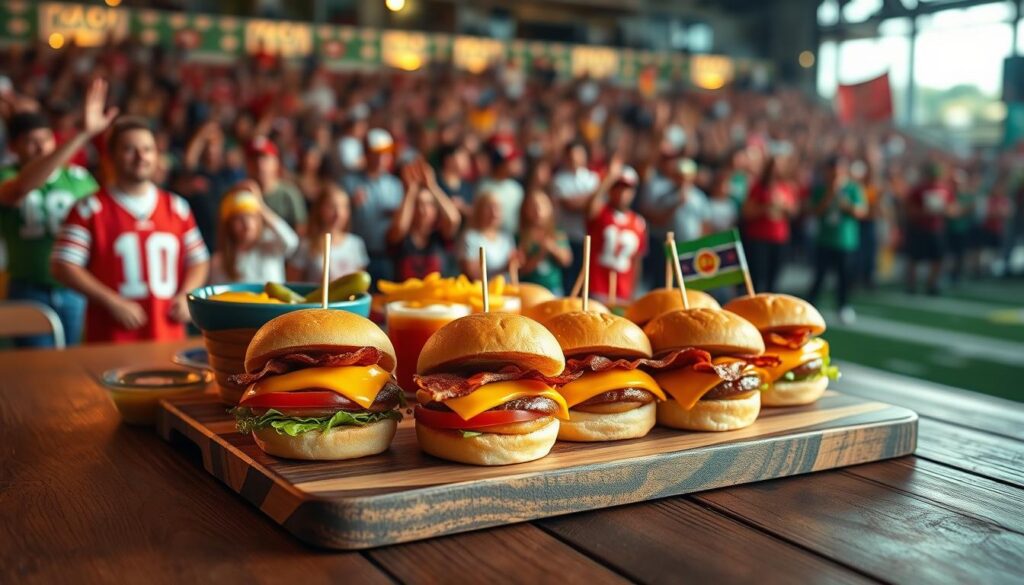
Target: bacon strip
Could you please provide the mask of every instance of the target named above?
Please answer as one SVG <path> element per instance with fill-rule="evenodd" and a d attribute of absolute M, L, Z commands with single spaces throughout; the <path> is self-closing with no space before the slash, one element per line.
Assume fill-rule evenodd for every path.
<path fill-rule="evenodd" d="M 282 374 L 307 367 L 332 367 L 355 366 L 368 366 L 377 364 L 384 355 L 379 349 L 372 347 L 363 347 L 351 352 L 336 354 L 313 354 L 297 352 L 276 357 L 268 361 L 259 372 L 232 375 L 229 379 L 233 384 L 247 386 L 268 376 Z"/>
<path fill-rule="evenodd" d="M 705 362 L 710 363 L 712 358 L 708 352 L 694 348 L 688 348 L 675 351 L 660 359 L 639 358 L 634 360 L 622 359 L 613 360 L 604 356 L 590 355 L 582 359 L 571 359 L 567 361 L 566 372 L 583 372 L 587 371 L 600 372 L 610 369 L 618 369 L 631 370 L 643 367 L 656 370 L 698 364 Z"/>
<path fill-rule="evenodd" d="M 430 394 L 432 400 L 438 402 L 468 395 L 483 385 L 500 382 L 523 380 L 537 380 L 549 385 L 559 385 L 568 383 L 579 377 L 583 372 L 564 372 L 558 376 L 546 376 L 535 370 L 522 370 L 520 367 L 509 365 L 496 372 L 479 372 L 468 377 L 450 373 L 444 373 L 421 376 L 416 374 L 413 379 L 419 387 Z"/>
<path fill-rule="evenodd" d="M 785 347 L 792 349 L 798 349 L 807 343 L 812 335 L 810 329 L 802 329 L 790 333 L 770 332 L 765 335 L 765 341 L 770 344 Z"/>

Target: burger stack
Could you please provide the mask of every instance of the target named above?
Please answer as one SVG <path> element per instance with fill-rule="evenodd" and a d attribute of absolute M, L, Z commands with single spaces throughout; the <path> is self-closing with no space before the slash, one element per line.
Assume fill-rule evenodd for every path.
<path fill-rule="evenodd" d="M 412 408 L 419 447 L 430 456 L 471 465 L 507 465 L 545 457 L 558 440 L 580 442 L 633 440 L 647 435 L 655 425 L 689 431 L 729 431 L 753 425 L 763 406 L 803 405 L 817 401 L 836 372 L 829 362 L 828 344 L 818 337 L 826 327 L 816 308 L 796 297 L 763 294 L 739 298 L 721 308 L 709 295 L 691 292 L 685 309 L 678 290 L 661 289 L 639 298 L 621 318 L 592 302 L 587 312 L 576 299 L 555 299 L 533 305 L 530 317 L 506 313 L 476 313 L 454 320 L 437 331 L 424 345 L 417 364 L 416 405 Z M 275 318 L 258 331 L 246 353 L 245 372 L 233 381 L 249 387 L 234 411 L 240 432 L 251 433 L 264 452 L 281 457 L 313 460 L 348 459 L 387 451 L 402 415 L 404 394 L 394 381 L 395 357 L 389 338 L 369 320 L 341 311 L 310 309 Z"/>

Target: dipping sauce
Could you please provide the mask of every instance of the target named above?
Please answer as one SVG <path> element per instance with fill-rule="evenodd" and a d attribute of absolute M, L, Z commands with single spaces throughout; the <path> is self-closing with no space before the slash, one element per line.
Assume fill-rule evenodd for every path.
<path fill-rule="evenodd" d="M 120 368 L 102 373 L 101 381 L 110 393 L 110 397 L 126 423 L 141 425 L 151 425 L 155 423 L 158 409 L 158 403 L 161 399 L 202 393 L 213 378 L 212 373 L 205 371 L 163 368 L 140 369 L 130 368 Z"/>

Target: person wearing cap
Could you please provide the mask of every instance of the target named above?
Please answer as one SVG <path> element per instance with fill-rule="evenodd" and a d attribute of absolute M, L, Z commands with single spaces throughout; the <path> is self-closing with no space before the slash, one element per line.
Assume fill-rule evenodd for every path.
<path fill-rule="evenodd" d="M 683 157 L 676 162 L 670 190 L 661 194 L 653 204 L 654 208 L 648 219 L 652 225 L 668 225 L 675 234 L 677 241 L 684 242 L 700 238 L 707 232 L 707 225 L 709 218 L 709 206 L 706 194 L 694 182 L 698 170 L 695 161 Z"/>
<path fill-rule="evenodd" d="M 365 167 L 362 172 L 350 173 L 343 178 L 343 186 L 352 198 L 352 232 L 364 239 L 370 263 L 367 268 L 374 282 L 393 279 L 393 262 L 388 256 L 386 235 L 393 216 L 401 204 L 404 196 L 404 189 L 401 180 L 389 171 L 393 161 L 394 141 L 389 131 L 379 128 L 373 128 L 367 131 L 365 142 Z"/>
<path fill-rule="evenodd" d="M 8 252 L 10 279 L 8 297 L 12 300 L 27 300 L 40 302 L 52 308 L 60 318 L 67 344 L 76 344 L 81 337 L 86 301 L 83 296 L 59 283 L 50 271 L 50 256 L 56 239 L 67 214 L 76 202 L 96 192 L 99 186 L 86 169 L 69 163 L 73 156 L 94 138 L 107 129 L 117 113 L 116 109 L 104 110 L 108 86 L 104 81 L 96 80 L 86 93 L 80 131 L 58 146 L 48 120 L 39 113 L 23 113 L 14 115 L 7 126 L 11 147 L 17 157 L 17 163 L 0 170 L 0 234 Z M 15 338 L 15 344 L 22 347 L 39 347 L 52 346 L 51 336 Z"/>
<path fill-rule="evenodd" d="M 256 136 L 247 144 L 246 153 L 248 178 L 255 180 L 262 193 L 263 203 L 282 219 L 297 233 L 304 233 L 308 217 L 305 200 L 297 186 L 281 178 L 281 164 L 278 148 L 267 136 Z"/>
<path fill-rule="evenodd" d="M 478 183 L 476 191 L 476 198 L 486 194 L 494 196 L 501 207 L 502 213 L 501 229 L 511 236 L 518 233 L 518 223 L 522 204 L 525 194 L 522 185 L 514 178 L 521 154 L 511 141 L 503 140 L 494 140 L 490 146 L 491 166 L 491 172 L 489 176 Z"/>
<path fill-rule="evenodd" d="M 299 238 L 295 231 L 265 203 L 255 181 L 245 180 L 234 186 L 222 199 L 219 214 L 218 241 L 217 251 L 212 258 L 210 281 L 214 284 L 238 282 L 286 282 L 285 260 L 295 252 L 299 244 Z"/>
<path fill-rule="evenodd" d="M 607 175 L 587 203 L 586 209 L 587 223 L 587 234 L 591 236 L 590 277 L 590 290 L 593 295 L 601 299 L 608 299 L 610 273 L 615 272 L 617 297 L 621 299 L 632 299 L 639 270 L 640 262 L 647 250 L 647 226 L 643 217 L 631 209 L 639 181 L 637 172 L 616 158 L 612 160 Z"/>
<path fill-rule="evenodd" d="M 575 277 L 582 265 L 583 242 L 586 231 L 585 207 L 600 183 L 600 176 L 588 167 L 588 151 L 582 142 L 571 142 L 566 146 L 563 166 L 554 176 L 552 182 L 552 193 L 558 206 L 558 220 L 568 237 L 573 256 L 573 261 L 562 278 L 567 281 Z"/>

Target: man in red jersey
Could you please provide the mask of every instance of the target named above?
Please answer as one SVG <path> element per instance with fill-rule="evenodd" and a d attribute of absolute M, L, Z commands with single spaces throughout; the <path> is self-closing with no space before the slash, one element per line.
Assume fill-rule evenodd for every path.
<path fill-rule="evenodd" d="M 592 195 L 587 203 L 587 234 L 591 236 L 592 244 L 590 267 L 590 291 L 596 298 L 607 299 L 609 295 L 610 273 L 616 272 L 616 294 L 619 299 L 632 299 L 638 272 L 637 267 L 647 248 L 647 228 L 645 220 L 630 208 L 635 197 L 639 176 L 633 168 L 621 165 L 621 161 L 613 160 L 604 181 Z"/>
<path fill-rule="evenodd" d="M 108 142 L 113 174 L 112 183 L 78 204 L 69 215 L 54 247 L 51 260 L 54 276 L 65 285 L 88 297 L 85 326 L 85 342 L 122 342 L 144 340 L 174 340 L 184 338 L 184 323 L 189 319 L 185 296 L 188 291 L 204 284 L 207 276 L 209 256 L 188 205 L 182 198 L 158 188 L 151 180 L 157 169 L 158 153 L 154 135 L 146 123 L 135 118 L 123 118 L 114 124 Z"/>
<path fill-rule="evenodd" d="M 942 266 L 946 251 L 946 238 L 947 220 L 957 212 L 956 200 L 947 178 L 945 167 L 937 163 L 930 163 L 924 168 L 923 181 L 910 192 L 907 201 L 907 249 L 909 258 L 907 265 L 907 292 L 914 295 L 917 291 L 917 274 L 919 263 L 926 263 L 928 267 L 927 286 L 927 293 L 931 295 L 939 294 L 939 283 L 942 273 Z"/>

